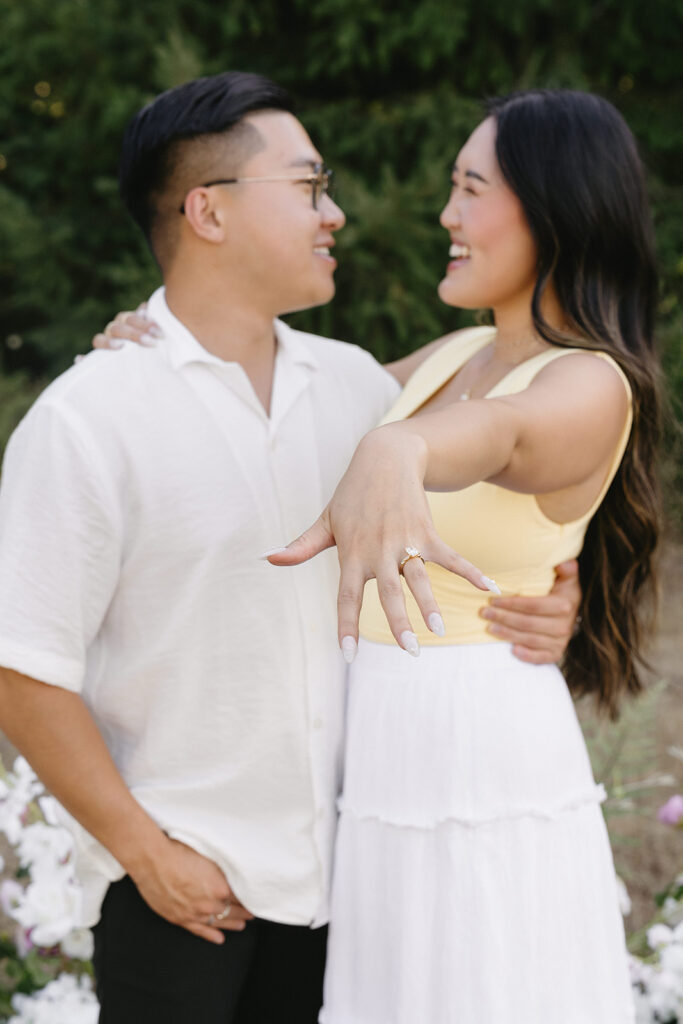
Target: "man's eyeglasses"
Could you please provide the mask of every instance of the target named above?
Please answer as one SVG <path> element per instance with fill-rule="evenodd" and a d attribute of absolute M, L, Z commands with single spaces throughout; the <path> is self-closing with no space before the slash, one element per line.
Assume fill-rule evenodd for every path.
<path fill-rule="evenodd" d="M 322 163 L 314 163 L 312 167 L 312 173 L 308 175 L 285 175 L 254 177 L 240 177 L 229 179 L 219 179 L 204 183 L 200 187 L 206 188 L 221 185 L 229 185 L 237 183 L 254 183 L 288 181 L 299 184 L 307 183 L 311 185 L 312 201 L 313 209 L 317 210 L 320 199 L 324 194 L 332 197 L 334 188 L 334 172 Z M 185 213 L 184 202 L 180 209 L 180 213 Z"/>

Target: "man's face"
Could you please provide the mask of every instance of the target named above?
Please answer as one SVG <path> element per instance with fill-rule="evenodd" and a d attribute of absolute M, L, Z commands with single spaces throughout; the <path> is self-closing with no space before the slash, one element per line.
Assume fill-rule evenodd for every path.
<path fill-rule="evenodd" d="M 265 144 L 259 152 L 245 160 L 236 173 L 239 178 L 291 176 L 291 180 L 243 182 L 222 188 L 219 201 L 225 209 L 227 232 L 224 250 L 230 275 L 238 279 L 245 298 L 252 296 L 262 308 L 265 303 L 276 315 L 327 303 L 333 296 L 336 261 L 331 254 L 335 232 L 345 224 L 344 212 L 326 195 L 320 196 L 315 210 L 313 204 L 313 185 L 300 179 L 313 174 L 313 165 L 321 163 L 322 159 L 300 122 L 287 112 L 263 111 L 244 118 L 257 129 Z"/>

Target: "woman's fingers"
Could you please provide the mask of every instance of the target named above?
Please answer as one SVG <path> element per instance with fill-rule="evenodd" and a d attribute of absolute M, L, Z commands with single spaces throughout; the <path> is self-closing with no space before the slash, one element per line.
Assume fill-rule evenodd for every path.
<path fill-rule="evenodd" d="M 130 341 L 151 347 L 155 345 L 158 339 L 163 337 L 163 332 L 159 325 L 145 315 L 146 304 L 141 304 L 136 311 L 125 311 L 118 313 L 116 317 L 107 324 L 104 331 L 95 335 L 92 341 L 92 347 L 99 349 L 118 349 L 122 347 L 124 341 Z"/>
<path fill-rule="evenodd" d="M 499 595 L 501 592 L 495 581 L 488 577 L 479 569 L 466 559 L 461 556 L 437 537 L 425 557 L 467 580 L 478 589 L 490 592 Z"/>
<path fill-rule="evenodd" d="M 163 332 L 159 326 L 145 315 L 137 311 L 125 311 L 118 314 L 105 330 L 105 334 L 111 338 L 119 338 L 136 342 L 143 345 L 154 346 L 158 338 L 163 337 Z"/>
<path fill-rule="evenodd" d="M 419 645 L 407 612 L 398 561 L 391 561 L 384 564 L 376 574 L 376 578 L 379 598 L 387 619 L 390 628 L 398 644 L 411 655 L 415 657 L 419 656 Z"/>
<path fill-rule="evenodd" d="M 345 659 L 349 664 L 356 655 L 359 627 L 359 620 L 365 583 L 367 578 L 361 571 L 348 565 L 342 566 L 337 601 L 338 629 L 338 641 Z"/>
<path fill-rule="evenodd" d="M 430 630 L 439 636 L 445 636 L 445 626 L 438 606 L 434 596 L 426 568 L 421 559 L 417 557 L 413 557 L 406 562 L 403 569 L 403 576 L 419 608 L 425 623 Z"/>
<path fill-rule="evenodd" d="M 329 526 L 329 522 L 326 510 L 313 525 L 296 539 L 285 547 L 271 549 L 263 553 L 260 557 L 266 559 L 274 565 L 282 566 L 297 565 L 309 560 L 321 552 L 335 545 L 335 539 Z"/>

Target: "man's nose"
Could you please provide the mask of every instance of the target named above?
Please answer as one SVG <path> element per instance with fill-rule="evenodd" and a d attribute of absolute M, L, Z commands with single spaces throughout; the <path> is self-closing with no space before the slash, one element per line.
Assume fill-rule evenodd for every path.
<path fill-rule="evenodd" d="M 319 211 L 321 215 L 322 225 L 334 231 L 338 230 L 344 226 L 346 222 L 346 218 L 344 213 L 340 206 L 327 194 L 321 197 L 319 204 Z"/>

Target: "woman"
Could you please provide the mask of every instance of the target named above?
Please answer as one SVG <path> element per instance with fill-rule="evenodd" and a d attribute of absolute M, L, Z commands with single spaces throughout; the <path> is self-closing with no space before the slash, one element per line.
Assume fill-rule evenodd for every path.
<path fill-rule="evenodd" d="M 615 108 L 598 97 L 571 91 L 531 91 L 495 101 L 456 159 L 451 196 L 440 218 L 451 238 L 450 262 L 438 294 L 450 306 L 493 309 L 495 327 L 460 332 L 426 360 L 413 376 L 385 424 L 364 438 L 329 507 L 310 531 L 270 562 L 293 565 L 336 542 L 341 562 L 339 643 L 353 655 L 362 598 L 361 639 L 350 682 L 346 768 L 336 863 L 323 1024 L 621 1024 L 633 1018 L 612 860 L 596 787 L 564 678 L 555 667 L 523 665 L 481 628 L 482 593 L 450 571 L 461 567 L 459 553 L 494 577 L 503 592 L 545 593 L 551 586 L 553 564 L 580 553 L 583 628 L 569 645 L 566 680 L 576 694 L 592 692 L 606 712 L 615 714 L 620 697 L 640 690 L 636 668 L 642 641 L 641 601 L 651 593 L 658 518 L 654 471 L 658 414 L 652 335 L 656 290 L 650 223 L 641 168 L 632 136 Z M 431 629 L 417 629 L 419 613 Z"/>

